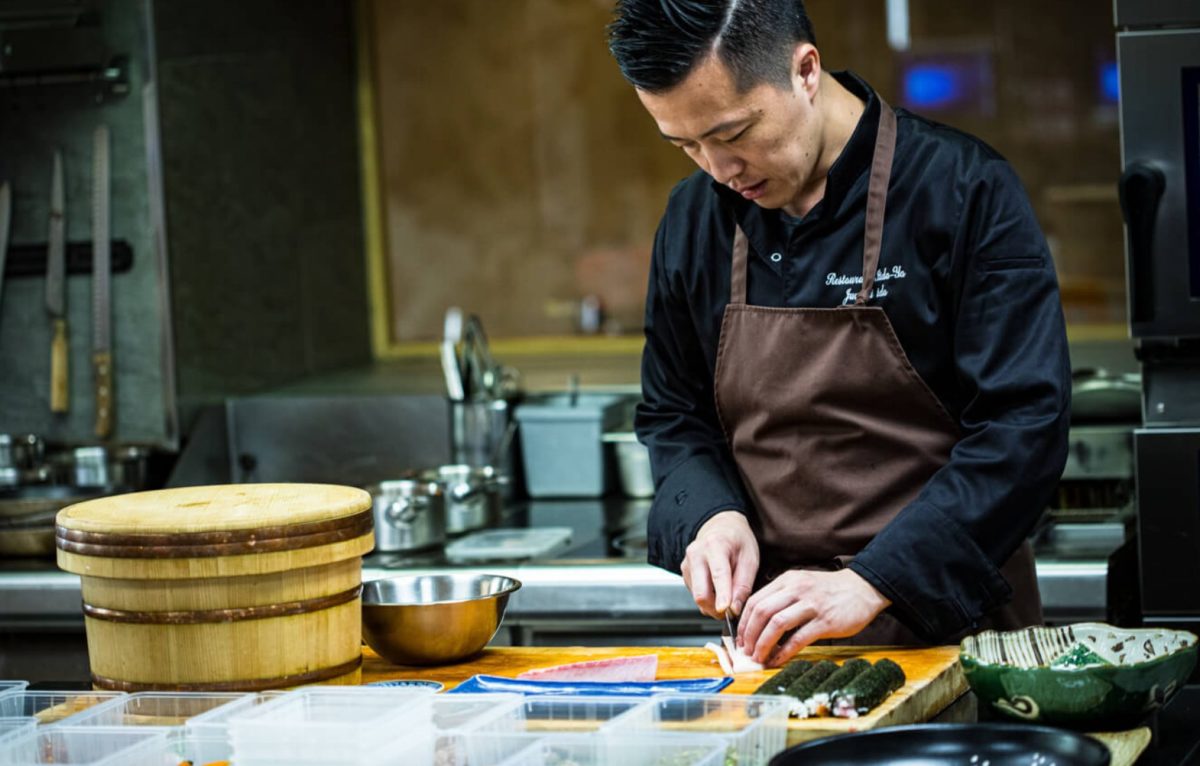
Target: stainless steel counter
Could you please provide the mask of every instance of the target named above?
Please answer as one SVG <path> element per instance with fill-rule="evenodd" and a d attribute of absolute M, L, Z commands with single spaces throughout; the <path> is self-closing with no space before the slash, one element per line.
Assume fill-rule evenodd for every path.
<path fill-rule="evenodd" d="M 455 569 L 504 574 L 519 579 L 524 586 L 511 598 L 505 621 L 508 626 L 543 630 L 566 627 L 656 626 L 682 630 L 707 627 L 678 576 L 645 564 L 616 559 L 532 563 Z M 0 629 L 17 631 L 74 628 L 83 630 L 79 577 L 40 564 L 42 571 L 0 571 Z M 1104 619 L 1108 564 L 1101 560 L 1038 561 L 1038 579 L 1048 621 L 1059 622 L 1083 619 Z M 363 572 L 364 580 L 399 575 L 401 570 L 373 566 L 369 561 Z M 444 572 L 446 567 L 403 568 L 403 574 Z"/>

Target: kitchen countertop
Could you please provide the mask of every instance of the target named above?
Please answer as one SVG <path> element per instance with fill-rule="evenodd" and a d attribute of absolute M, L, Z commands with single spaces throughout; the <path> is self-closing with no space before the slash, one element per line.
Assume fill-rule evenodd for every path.
<path fill-rule="evenodd" d="M 418 678 L 441 681 L 449 689 L 476 673 L 491 673 L 510 677 L 531 668 L 589 659 L 644 654 L 655 650 L 647 647 L 563 648 L 524 647 L 520 648 L 489 648 L 480 656 L 463 663 L 437 667 L 396 666 L 381 658 L 368 648 L 364 649 L 363 683 L 398 678 Z M 1171 766 L 1200 763 L 1200 727 L 1195 725 L 1200 719 L 1200 684 L 1191 684 L 1180 690 L 1163 709 L 1130 726 L 1130 732 L 1143 726 L 1150 728 L 1151 744 L 1136 762 L 1140 766 Z M 664 679 L 710 677 L 720 673 L 705 650 L 657 648 L 660 654 L 659 677 Z M 1007 720 L 985 710 L 979 711 L 973 694 L 968 691 L 959 698 L 963 687 L 955 687 L 922 717 L 927 720 L 937 719 L 944 710 L 945 720 L 958 722 Z M 769 672 L 741 675 L 723 693 L 750 694 L 769 674 Z M 806 652 L 823 651 L 814 647 Z M 1113 764 L 1129 763 L 1118 759 Z"/>

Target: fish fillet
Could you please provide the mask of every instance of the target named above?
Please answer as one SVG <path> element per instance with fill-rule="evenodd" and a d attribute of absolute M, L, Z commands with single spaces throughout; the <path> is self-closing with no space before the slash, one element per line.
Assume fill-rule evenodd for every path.
<path fill-rule="evenodd" d="M 739 648 L 735 646 L 731 637 L 722 636 L 722 646 L 711 642 L 706 643 L 705 647 L 714 653 L 723 671 L 728 675 L 733 675 L 741 673 L 756 672 L 763 670 L 763 666 L 756 662 Z"/>
<path fill-rule="evenodd" d="M 655 681 L 658 662 L 657 654 L 643 655 L 572 663 L 527 671 L 515 677 L 522 680 L 596 682 L 642 682 Z"/>

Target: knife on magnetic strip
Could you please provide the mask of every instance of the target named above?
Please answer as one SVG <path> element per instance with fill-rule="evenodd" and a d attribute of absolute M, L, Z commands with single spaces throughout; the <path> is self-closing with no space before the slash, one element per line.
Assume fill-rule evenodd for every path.
<path fill-rule="evenodd" d="M 112 433 L 114 396 L 113 387 L 114 375 L 111 348 L 110 261 L 110 203 L 109 130 L 105 124 L 95 128 L 93 154 L 92 235 L 93 278 L 92 303 L 93 359 L 96 410 L 95 433 L 97 437 L 106 438 Z"/>
<path fill-rule="evenodd" d="M 69 346 L 65 305 L 65 199 L 63 169 L 61 151 L 54 154 L 52 177 L 47 255 L 46 306 L 52 325 L 50 394 L 50 410 L 55 413 L 66 413 L 69 408 Z"/>

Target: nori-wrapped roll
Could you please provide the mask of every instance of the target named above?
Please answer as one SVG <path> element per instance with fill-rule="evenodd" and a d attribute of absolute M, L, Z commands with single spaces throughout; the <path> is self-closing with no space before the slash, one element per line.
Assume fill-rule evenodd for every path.
<path fill-rule="evenodd" d="M 806 698 L 802 700 L 806 706 L 809 715 L 828 713 L 828 705 L 832 695 L 851 683 L 855 679 L 871 668 L 871 662 L 860 658 L 856 658 L 847 661 L 833 674 L 823 682 Z"/>
<path fill-rule="evenodd" d="M 790 712 L 792 716 L 803 718 L 808 717 L 809 713 L 804 702 L 821 683 L 838 670 L 837 664 L 829 660 L 822 660 L 814 665 L 790 685 L 784 693 L 797 699 L 790 707 Z"/>
<path fill-rule="evenodd" d="M 890 694 L 904 685 L 906 678 L 902 668 L 892 660 L 885 658 L 880 660 L 866 672 L 860 675 L 835 694 L 830 709 L 835 716 L 852 718 L 865 714 L 883 702 Z"/>
<path fill-rule="evenodd" d="M 813 666 L 812 662 L 805 660 L 793 660 L 786 665 L 767 680 L 752 693 L 757 694 L 785 694 L 788 687 L 797 680 Z"/>

